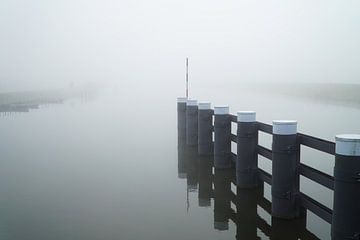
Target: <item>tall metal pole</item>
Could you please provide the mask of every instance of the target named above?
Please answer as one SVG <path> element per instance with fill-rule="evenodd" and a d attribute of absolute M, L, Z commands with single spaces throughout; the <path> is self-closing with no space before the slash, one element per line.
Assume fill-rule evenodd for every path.
<path fill-rule="evenodd" d="M 186 58 L 186 96 L 188 99 L 188 58 Z"/>

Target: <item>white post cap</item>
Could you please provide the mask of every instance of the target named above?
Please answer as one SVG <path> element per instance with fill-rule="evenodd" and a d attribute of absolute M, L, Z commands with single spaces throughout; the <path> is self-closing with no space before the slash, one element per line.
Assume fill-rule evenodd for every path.
<path fill-rule="evenodd" d="M 211 103 L 210 102 L 202 101 L 200 101 L 198 107 L 199 105 L 199 109 L 203 110 L 207 110 L 211 109 Z"/>
<path fill-rule="evenodd" d="M 341 135 L 336 135 L 335 140 L 335 153 L 340 155 L 351 156 L 360 156 L 360 134 L 339 134 Z"/>
<path fill-rule="evenodd" d="M 186 103 L 187 102 L 187 98 L 185 97 L 178 97 L 177 100 L 178 103 Z"/>
<path fill-rule="evenodd" d="M 273 134 L 282 135 L 293 135 L 297 133 L 297 121 L 293 120 L 274 120 L 273 123 Z"/>
<path fill-rule="evenodd" d="M 187 99 L 186 105 L 189 106 L 197 106 L 197 100 L 195 99 Z"/>
<path fill-rule="evenodd" d="M 256 112 L 254 111 L 238 111 L 237 114 L 237 121 L 240 122 L 255 122 L 256 120 Z"/>
<path fill-rule="evenodd" d="M 214 109 L 214 114 L 217 115 L 225 115 L 229 114 L 229 106 L 221 105 L 217 105 L 219 106 L 215 106 Z"/>

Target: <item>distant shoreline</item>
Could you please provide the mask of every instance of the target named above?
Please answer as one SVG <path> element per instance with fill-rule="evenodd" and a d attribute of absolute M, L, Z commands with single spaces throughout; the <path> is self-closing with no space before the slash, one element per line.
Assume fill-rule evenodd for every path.
<path fill-rule="evenodd" d="M 280 95 L 320 102 L 328 104 L 334 104 L 351 107 L 360 108 L 360 84 L 342 83 L 293 83 L 269 82 L 267 83 L 242 83 L 237 86 L 232 85 L 232 88 L 237 89 L 241 89 L 241 91 L 249 91 L 255 93 L 259 93 L 269 95 Z"/>

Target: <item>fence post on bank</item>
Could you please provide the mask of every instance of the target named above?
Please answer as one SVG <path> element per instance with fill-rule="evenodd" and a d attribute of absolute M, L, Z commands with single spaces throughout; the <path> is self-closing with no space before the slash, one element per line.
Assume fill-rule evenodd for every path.
<path fill-rule="evenodd" d="M 360 135 L 350 134 L 344 134 L 342 135 L 337 135 L 335 143 L 335 156 L 334 179 L 334 196 L 331 235 L 333 240 L 342 239 L 360 239 L 360 162 Z"/>
<path fill-rule="evenodd" d="M 257 152 L 258 136 L 258 131 L 256 123 L 256 113 L 253 111 L 239 111 L 237 114 L 237 147 L 236 170 L 236 179 L 237 187 L 244 188 L 252 188 L 258 186 L 258 156 Z"/>
<path fill-rule="evenodd" d="M 198 107 L 197 100 L 193 99 L 188 99 L 186 103 L 186 144 L 189 146 L 197 146 L 198 142 Z"/>
<path fill-rule="evenodd" d="M 298 217 L 300 209 L 299 205 L 299 148 L 297 142 L 297 122 L 290 120 L 278 120 L 273 122 L 273 134 L 272 153 L 273 151 L 272 159 L 272 187 L 271 191 L 272 195 L 272 216 L 275 217 L 289 219 Z"/>
<path fill-rule="evenodd" d="M 211 103 L 209 102 L 199 102 L 198 107 L 198 154 L 202 156 L 207 156 L 212 154 L 212 150 L 213 146 L 212 141 L 212 120 L 213 112 L 211 109 Z"/>
<path fill-rule="evenodd" d="M 231 168 L 231 162 L 232 164 L 231 155 L 231 119 L 229 113 L 229 106 L 214 106 L 214 133 L 215 137 L 214 148 L 214 167 L 220 169 Z"/>

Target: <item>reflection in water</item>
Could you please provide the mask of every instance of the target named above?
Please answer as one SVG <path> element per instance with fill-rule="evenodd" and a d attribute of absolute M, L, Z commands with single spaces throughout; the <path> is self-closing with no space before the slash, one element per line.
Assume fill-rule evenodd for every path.
<path fill-rule="evenodd" d="M 200 207 L 206 206 L 207 207 L 211 206 L 211 197 L 213 197 L 214 203 L 214 229 L 221 231 L 227 231 L 231 222 L 236 225 L 236 233 L 235 238 L 239 240 L 256 240 L 261 239 L 258 232 L 261 232 L 266 239 L 276 240 L 285 239 L 289 240 L 302 239 L 320 239 L 306 229 L 306 211 L 304 208 L 300 218 L 293 220 L 284 220 L 275 218 L 271 218 L 271 223 L 267 223 L 264 219 L 266 217 L 257 210 L 261 208 L 271 216 L 271 202 L 264 198 L 264 184 L 262 183 L 258 189 L 241 189 L 237 188 L 236 193 L 232 192 L 231 185 L 235 180 L 235 169 L 215 169 L 213 175 L 213 157 L 198 157 L 196 148 L 185 146 L 184 142 L 179 141 L 178 150 L 178 164 L 179 176 L 187 176 L 188 191 L 194 191 L 198 190 L 198 198 Z M 236 209 L 232 209 L 232 202 Z"/>
<path fill-rule="evenodd" d="M 231 178 L 232 174 L 230 169 L 215 169 L 214 182 L 214 228 L 221 231 L 228 230 L 229 226 L 229 221 L 231 210 L 231 201 L 230 197 L 231 189 Z"/>
<path fill-rule="evenodd" d="M 187 147 L 186 152 L 187 159 L 186 163 L 187 169 L 187 183 L 188 191 L 193 192 L 197 190 L 198 186 L 198 166 L 197 151 L 197 147 Z"/>
<path fill-rule="evenodd" d="M 186 147 L 185 138 L 179 135 L 178 136 L 178 176 L 181 180 L 182 179 L 186 178 L 187 173 L 186 172 L 186 162 L 187 158 L 186 151 Z"/>
<path fill-rule="evenodd" d="M 237 189 L 236 210 L 236 220 L 237 226 L 236 239 L 241 240 L 239 239 L 246 240 L 250 240 L 261 239 L 257 235 L 257 223 L 258 219 L 257 210 L 257 206 L 259 201 L 263 195 L 263 187 L 260 187 L 256 189 Z"/>
<path fill-rule="evenodd" d="M 211 205 L 212 185 L 212 157 L 199 157 L 198 159 L 199 163 L 198 176 L 199 185 L 198 194 L 198 203 L 200 207 L 210 207 Z"/>
<path fill-rule="evenodd" d="M 289 220 L 280 219 L 276 218 L 272 218 L 272 222 L 271 237 L 272 240 L 278 240 L 283 239 L 296 240 L 300 238 L 303 239 L 310 239 L 308 238 L 304 238 L 302 237 L 304 232 L 306 232 L 306 212 L 304 209 L 300 218 L 289 221 Z"/>

